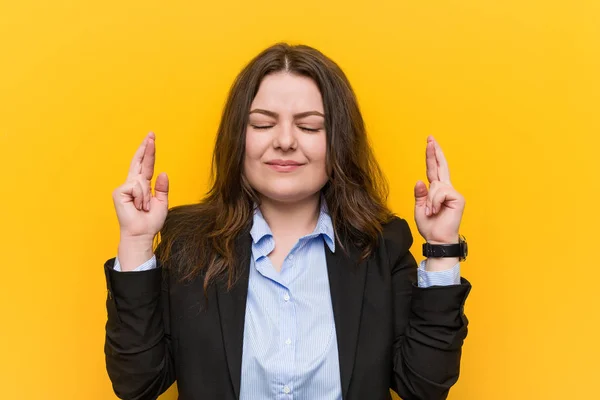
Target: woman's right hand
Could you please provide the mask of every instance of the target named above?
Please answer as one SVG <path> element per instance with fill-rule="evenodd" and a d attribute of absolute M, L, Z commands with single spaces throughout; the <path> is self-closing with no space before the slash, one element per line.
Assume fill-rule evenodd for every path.
<path fill-rule="evenodd" d="M 154 237 L 161 229 L 165 221 L 168 210 L 168 194 L 169 184 L 167 176 L 164 172 L 157 176 L 153 196 L 151 185 L 152 178 L 154 173 L 155 157 L 155 134 L 150 132 L 137 150 L 132 160 L 126 182 L 113 191 L 113 200 L 120 227 L 121 243 L 144 243 L 151 246 Z"/>

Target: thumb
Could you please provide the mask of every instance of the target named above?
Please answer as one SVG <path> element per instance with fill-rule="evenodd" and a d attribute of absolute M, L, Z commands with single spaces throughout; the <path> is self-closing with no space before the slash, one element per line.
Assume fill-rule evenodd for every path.
<path fill-rule="evenodd" d="M 169 182 L 167 174 L 163 172 L 157 176 L 155 184 L 155 197 L 160 201 L 168 205 L 168 200 Z"/>
<path fill-rule="evenodd" d="M 427 198 L 428 192 L 428 191 L 427 187 L 423 181 L 419 180 L 416 184 L 414 190 L 415 199 L 415 203 L 416 207 L 418 207 L 425 206 Z"/>

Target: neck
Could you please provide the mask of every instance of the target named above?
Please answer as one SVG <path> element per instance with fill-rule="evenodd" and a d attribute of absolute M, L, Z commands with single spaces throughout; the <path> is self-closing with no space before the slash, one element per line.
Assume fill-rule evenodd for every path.
<path fill-rule="evenodd" d="M 294 237 L 298 238 L 313 232 L 317 224 L 320 208 L 320 192 L 314 195 L 300 201 L 291 203 L 279 202 L 263 197 L 261 201 L 260 209 L 274 236 L 279 237 Z"/>

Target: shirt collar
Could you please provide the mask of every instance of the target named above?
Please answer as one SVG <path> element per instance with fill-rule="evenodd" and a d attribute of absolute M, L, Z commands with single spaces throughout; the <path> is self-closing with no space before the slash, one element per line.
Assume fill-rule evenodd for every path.
<path fill-rule="evenodd" d="M 332 252 L 335 252 L 335 239 L 333 225 L 326 202 L 322 195 L 320 203 L 320 210 L 318 220 L 315 228 L 313 232 L 305 237 L 314 237 L 321 235 Z M 253 240 L 254 244 L 258 244 L 266 236 L 272 237 L 272 231 L 264 218 L 258 206 L 255 204 L 254 209 L 253 224 L 250 233 Z"/>

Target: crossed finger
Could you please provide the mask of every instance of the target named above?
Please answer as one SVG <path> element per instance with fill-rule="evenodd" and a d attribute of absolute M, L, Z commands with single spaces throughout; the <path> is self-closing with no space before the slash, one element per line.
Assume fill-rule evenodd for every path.
<path fill-rule="evenodd" d="M 447 161 L 441 148 L 435 139 L 429 135 L 426 150 L 426 160 L 427 176 L 429 183 L 436 181 L 440 181 L 446 183 L 450 183 L 450 175 Z"/>
<path fill-rule="evenodd" d="M 151 180 L 154 172 L 155 156 L 155 135 L 151 131 L 145 138 L 133 157 L 128 174 L 128 179 L 132 179 L 141 174 L 144 179 Z"/>

